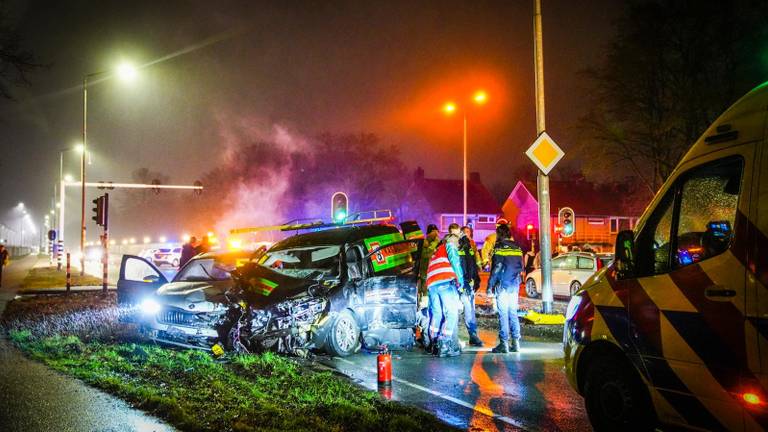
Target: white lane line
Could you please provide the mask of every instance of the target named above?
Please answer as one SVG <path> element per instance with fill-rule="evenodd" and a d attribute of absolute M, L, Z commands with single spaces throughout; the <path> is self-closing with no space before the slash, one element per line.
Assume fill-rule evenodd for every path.
<path fill-rule="evenodd" d="M 476 407 L 475 405 L 462 400 L 422 386 L 400 378 L 392 376 L 393 381 L 404 384 L 413 388 L 441 398 L 445 400 L 472 410 L 524 430 L 529 430 L 519 423 L 508 417 L 500 415 L 489 409 Z M 337 357 L 333 357 L 334 359 L 348 364 L 371 373 L 376 374 L 377 372 L 376 368 L 370 368 L 364 367 L 346 359 Z"/>

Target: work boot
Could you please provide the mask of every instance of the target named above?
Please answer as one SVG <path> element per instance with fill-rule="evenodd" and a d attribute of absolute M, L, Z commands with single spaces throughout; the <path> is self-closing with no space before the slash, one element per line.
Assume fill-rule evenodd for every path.
<path fill-rule="evenodd" d="M 520 339 L 516 339 L 512 338 L 511 341 L 509 348 L 509 351 L 512 352 L 519 352 L 520 350 Z"/>
<path fill-rule="evenodd" d="M 439 347 L 437 356 L 441 358 L 448 357 L 453 357 L 461 355 L 461 349 L 458 345 L 449 340 L 443 340 L 439 342 Z"/>
<path fill-rule="evenodd" d="M 443 340 L 439 340 L 434 343 L 434 347 L 433 352 L 432 354 L 438 357 L 446 357 L 449 349 L 447 342 L 447 341 Z"/>
<path fill-rule="evenodd" d="M 473 333 L 470 334 L 469 341 L 469 345 L 476 347 L 482 347 L 483 343 L 477 335 L 477 334 L 473 332 Z"/>
<path fill-rule="evenodd" d="M 500 341 L 500 343 L 494 348 L 492 350 L 493 353 L 502 353 L 504 354 L 509 353 L 509 349 L 508 345 L 506 341 Z"/>

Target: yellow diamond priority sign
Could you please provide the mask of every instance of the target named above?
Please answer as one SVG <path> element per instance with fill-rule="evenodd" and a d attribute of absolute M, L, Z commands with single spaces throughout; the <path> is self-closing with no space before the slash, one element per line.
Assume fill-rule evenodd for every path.
<path fill-rule="evenodd" d="M 532 145 L 527 149 L 526 154 L 545 175 L 549 173 L 556 164 L 561 160 L 565 153 L 546 132 L 542 132 Z"/>

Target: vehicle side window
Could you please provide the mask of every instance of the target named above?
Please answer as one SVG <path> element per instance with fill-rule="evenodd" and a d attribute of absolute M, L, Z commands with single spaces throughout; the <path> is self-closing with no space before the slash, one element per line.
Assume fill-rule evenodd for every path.
<path fill-rule="evenodd" d="M 639 277 L 669 272 L 671 235 L 676 187 L 672 187 L 667 192 L 639 235 L 636 243 L 637 257 L 637 268 Z"/>
<path fill-rule="evenodd" d="M 564 257 L 555 257 L 557 258 L 553 258 L 551 262 L 551 266 L 553 270 L 558 269 L 560 269 L 564 262 Z"/>
<path fill-rule="evenodd" d="M 159 277 L 160 275 L 153 267 L 142 260 L 132 258 L 128 258 L 125 264 L 125 280 L 129 281 L 144 282 L 148 282 L 147 278 L 151 276 L 154 277 Z"/>
<path fill-rule="evenodd" d="M 685 176 L 681 186 L 679 215 L 676 232 L 676 251 L 673 262 L 676 267 L 686 266 L 723 253 L 728 249 L 734 236 L 734 228 L 743 167 L 743 162 L 739 159 L 728 159 L 728 160 L 706 165 L 695 169 Z"/>
<path fill-rule="evenodd" d="M 578 257 L 578 269 L 590 270 L 594 270 L 595 268 L 595 260 L 591 258 L 585 257 Z"/>
<path fill-rule="evenodd" d="M 577 267 L 577 257 L 572 255 L 568 255 L 568 256 L 563 257 L 560 263 L 558 268 L 561 270 L 575 270 Z"/>
<path fill-rule="evenodd" d="M 364 277 L 364 272 L 362 260 L 362 254 L 358 246 L 352 246 L 346 250 L 346 261 L 348 278 L 351 280 L 356 280 L 360 279 Z"/>

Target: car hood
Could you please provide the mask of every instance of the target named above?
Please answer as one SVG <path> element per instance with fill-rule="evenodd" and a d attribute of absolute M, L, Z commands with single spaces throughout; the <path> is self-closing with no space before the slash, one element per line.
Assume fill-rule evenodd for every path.
<path fill-rule="evenodd" d="M 231 279 L 226 281 L 210 281 L 188 282 L 173 282 L 165 284 L 158 289 L 156 295 L 162 303 L 171 304 L 181 302 L 186 303 L 200 303 L 204 302 L 217 303 L 227 303 L 224 294 L 234 283 Z"/>
<path fill-rule="evenodd" d="M 300 279 L 284 275 L 267 268 L 260 265 L 250 265 L 241 272 L 241 279 L 243 282 L 245 292 L 244 297 L 250 304 L 259 308 L 266 308 L 270 306 L 281 302 L 287 299 L 303 295 L 309 295 L 308 291 L 309 287 L 320 284 L 317 280 L 309 279 Z"/>

